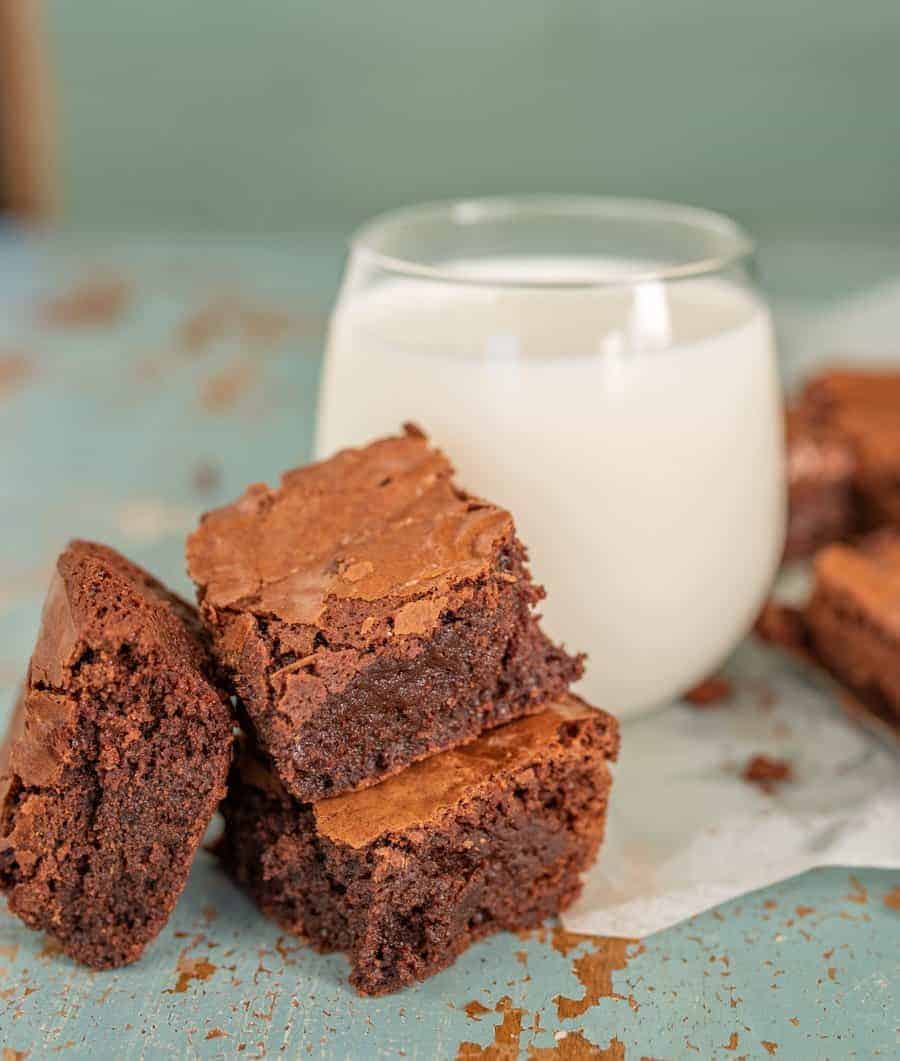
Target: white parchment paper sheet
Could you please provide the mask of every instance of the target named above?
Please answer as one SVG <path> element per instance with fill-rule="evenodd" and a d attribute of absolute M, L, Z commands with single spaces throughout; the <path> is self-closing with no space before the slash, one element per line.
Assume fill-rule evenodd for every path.
<path fill-rule="evenodd" d="M 736 686 L 733 698 L 719 706 L 700 710 L 678 705 L 623 725 L 623 752 L 616 772 L 606 840 L 577 905 L 562 918 L 570 931 L 634 938 L 646 936 L 727 900 L 819 865 L 900 868 L 900 757 L 847 719 L 824 682 L 767 648 L 747 644 L 738 653 L 727 672 Z M 740 777 L 749 758 L 760 753 L 791 760 L 794 777 L 769 795 Z"/>

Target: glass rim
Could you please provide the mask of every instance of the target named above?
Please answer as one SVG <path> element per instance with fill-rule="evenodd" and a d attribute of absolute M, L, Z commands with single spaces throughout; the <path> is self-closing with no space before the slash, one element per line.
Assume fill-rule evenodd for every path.
<path fill-rule="evenodd" d="M 350 240 L 350 253 L 394 275 L 479 287 L 573 289 L 628 287 L 647 282 L 666 282 L 712 275 L 752 259 L 756 250 L 756 243 L 739 224 L 727 215 L 703 208 L 653 199 L 597 196 L 542 195 L 465 198 L 431 201 L 387 211 L 375 216 L 355 231 Z M 548 278 L 476 274 L 385 253 L 372 245 L 374 240 L 396 227 L 429 220 L 462 226 L 537 214 L 556 215 L 562 218 L 611 219 L 680 224 L 715 236 L 723 241 L 723 252 L 679 263 L 665 264 L 644 270 L 599 272 L 583 277 Z"/>

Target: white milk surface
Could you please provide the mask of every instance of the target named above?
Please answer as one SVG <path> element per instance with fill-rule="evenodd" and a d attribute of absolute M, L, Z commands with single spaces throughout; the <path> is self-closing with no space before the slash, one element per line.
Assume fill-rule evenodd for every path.
<path fill-rule="evenodd" d="M 464 487 L 509 507 L 530 553 L 533 572 L 549 593 L 542 607 L 548 632 L 590 655 L 581 693 L 622 716 L 663 703 L 712 671 L 749 627 L 762 601 L 780 556 L 784 514 L 779 394 L 770 317 L 761 302 L 740 288 L 709 279 L 621 288 L 508 287 L 394 278 L 363 292 L 345 291 L 336 311 L 320 401 L 317 451 L 320 456 L 396 431 L 404 420 L 416 421 L 451 456 Z M 607 263 L 557 261 L 457 263 L 462 272 L 526 279 L 585 277 L 609 272 Z"/>

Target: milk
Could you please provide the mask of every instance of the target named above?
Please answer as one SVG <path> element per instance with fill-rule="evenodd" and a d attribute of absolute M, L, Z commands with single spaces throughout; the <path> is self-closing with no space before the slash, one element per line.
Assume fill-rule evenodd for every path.
<path fill-rule="evenodd" d="M 451 456 L 461 485 L 509 508 L 531 556 L 533 576 L 547 588 L 544 627 L 570 649 L 589 652 L 588 672 L 579 692 L 622 716 L 664 703 L 714 669 L 752 623 L 779 561 L 784 523 L 781 416 L 772 331 L 768 310 L 752 293 L 717 279 L 693 279 L 665 285 L 652 281 L 629 287 L 541 287 L 544 279 L 588 280 L 610 274 L 610 262 L 578 260 L 458 262 L 455 267 L 479 284 L 396 277 L 361 292 L 349 281 L 334 317 L 319 406 L 318 456 L 395 431 L 407 419 L 416 422 Z M 529 285 L 514 287 L 491 283 L 494 277 Z"/>

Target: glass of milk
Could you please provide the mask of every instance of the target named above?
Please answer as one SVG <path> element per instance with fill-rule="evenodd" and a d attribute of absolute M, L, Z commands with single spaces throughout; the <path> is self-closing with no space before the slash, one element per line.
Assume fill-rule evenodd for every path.
<path fill-rule="evenodd" d="M 751 626 L 775 574 L 782 548 L 785 519 L 781 403 L 770 315 L 753 279 L 751 241 L 733 221 L 708 211 L 650 201 L 565 197 L 464 201 L 416 206 L 377 218 L 357 234 L 333 319 L 320 399 L 316 449 L 321 457 L 417 422 L 451 458 L 466 489 L 509 507 L 529 551 L 535 578 L 546 587 L 545 628 L 555 637 L 590 656 L 580 693 L 624 717 L 666 703 L 714 670 Z"/>

